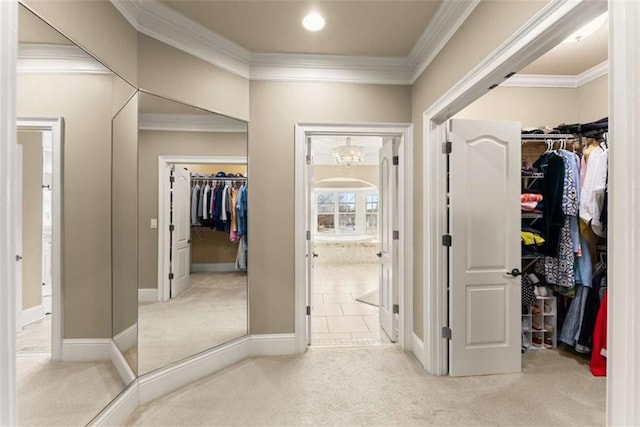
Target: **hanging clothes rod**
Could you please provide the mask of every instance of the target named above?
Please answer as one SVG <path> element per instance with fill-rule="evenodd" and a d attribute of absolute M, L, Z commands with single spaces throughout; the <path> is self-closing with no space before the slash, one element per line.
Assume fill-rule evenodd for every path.
<path fill-rule="evenodd" d="M 192 176 L 191 179 L 195 181 L 245 181 L 249 178 L 247 177 L 208 177 Z"/>
<path fill-rule="evenodd" d="M 550 139 L 573 139 L 577 137 L 573 134 L 521 134 L 521 140 L 523 141 L 527 140 L 538 141 L 543 141 Z"/>

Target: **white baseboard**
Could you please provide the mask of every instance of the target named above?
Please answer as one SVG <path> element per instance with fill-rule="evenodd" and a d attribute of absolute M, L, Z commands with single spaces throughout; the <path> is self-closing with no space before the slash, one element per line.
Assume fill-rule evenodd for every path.
<path fill-rule="evenodd" d="M 424 358 L 425 354 L 424 343 L 414 332 L 412 335 L 412 351 L 415 356 L 424 369 L 425 365 L 425 361 Z"/>
<path fill-rule="evenodd" d="M 138 339 L 138 334 L 137 323 L 135 323 L 118 334 L 114 336 L 113 341 L 114 339 L 115 343 L 120 350 L 120 351 L 125 352 L 133 347 L 137 345 Z"/>
<path fill-rule="evenodd" d="M 154 302 L 158 302 L 158 290 L 155 288 L 141 288 L 143 289 L 138 289 L 138 302 L 145 302 L 149 303 Z"/>
<path fill-rule="evenodd" d="M 88 425 L 93 426 L 103 426 L 122 425 L 128 416 L 132 414 L 138 406 L 163 396 L 197 380 L 201 379 L 252 356 L 269 356 L 291 354 L 296 354 L 296 345 L 295 334 L 248 335 L 221 346 L 139 377 L 130 384 L 127 389 L 105 407 Z"/>
<path fill-rule="evenodd" d="M 44 306 L 42 305 L 38 305 L 36 306 L 22 310 L 20 321 L 21 320 L 22 327 L 23 327 L 39 320 L 45 317 Z"/>
<path fill-rule="evenodd" d="M 86 425 L 89 426 L 123 426 L 126 420 L 137 408 L 139 404 L 139 385 L 137 380 L 134 380 L 113 400 Z"/>
<path fill-rule="evenodd" d="M 253 356 L 271 356 L 282 355 L 297 354 L 296 345 L 296 339 L 295 334 L 264 334 L 260 335 L 250 335 L 251 345 L 251 351 Z"/>
<path fill-rule="evenodd" d="M 213 263 L 209 264 L 192 264 L 190 272 L 231 272 L 238 271 L 235 267 L 235 263 Z"/>
<path fill-rule="evenodd" d="M 139 386 L 139 403 L 143 404 L 167 394 L 197 380 L 205 377 L 231 365 L 246 359 L 252 355 L 250 338 L 247 336 L 222 346 L 194 356 L 188 359 L 142 376 L 138 378 Z"/>
<path fill-rule="evenodd" d="M 124 357 L 121 351 L 112 339 L 110 347 L 110 359 L 120 376 L 125 386 L 129 384 L 137 378 L 135 374 Z"/>
<path fill-rule="evenodd" d="M 104 339 L 64 339 L 62 343 L 62 350 L 61 361 L 104 361 L 111 360 L 111 347 L 112 339 L 108 338 Z"/>

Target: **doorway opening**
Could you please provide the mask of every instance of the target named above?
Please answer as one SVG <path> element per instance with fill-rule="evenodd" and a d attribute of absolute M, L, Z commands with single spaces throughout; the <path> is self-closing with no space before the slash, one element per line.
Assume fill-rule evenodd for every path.
<path fill-rule="evenodd" d="M 61 354 L 62 295 L 61 290 L 61 206 L 62 130 L 63 122 L 61 118 L 47 119 L 18 118 L 18 157 L 20 208 L 18 231 L 18 254 L 17 258 L 20 262 L 17 284 L 17 327 L 16 348 L 18 356 L 48 356 L 53 360 L 60 360 Z"/>
<path fill-rule="evenodd" d="M 407 196 L 407 154 L 410 150 L 410 126 L 299 126 L 296 135 L 296 149 L 303 163 L 296 171 L 297 196 L 296 229 L 296 273 L 303 281 L 296 280 L 296 333 L 300 352 L 308 346 L 365 346 L 398 343 L 402 346 L 411 345 L 412 323 L 411 288 L 405 285 L 411 274 L 408 234 L 411 198 Z"/>

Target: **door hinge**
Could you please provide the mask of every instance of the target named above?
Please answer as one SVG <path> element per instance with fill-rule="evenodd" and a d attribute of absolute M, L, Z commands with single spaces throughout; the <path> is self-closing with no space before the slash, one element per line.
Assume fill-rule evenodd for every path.
<path fill-rule="evenodd" d="M 447 141 L 443 143 L 443 153 L 447 154 L 451 154 L 452 150 L 452 143 L 451 141 Z"/>
<path fill-rule="evenodd" d="M 175 231 L 175 225 L 171 224 L 169 227 L 169 231 Z"/>
<path fill-rule="evenodd" d="M 306 232 L 306 240 L 310 240 L 311 238 L 311 233 L 308 229 Z"/>
<path fill-rule="evenodd" d="M 173 280 L 174 279 L 174 275 L 175 274 L 171 273 L 169 275 L 169 280 Z"/>
<path fill-rule="evenodd" d="M 449 340 L 451 340 L 452 336 L 452 332 L 451 328 L 447 327 L 443 327 L 442 330 L 442 338 Z"/>
<path fill-rule="evenodd" d="M 392 163 L 394 166 L 398 166 L 399 164 L 399 155 L 398 157 L 397 155 L 392 157 Z"/>
<path fill-rule="evenodd" d="M 311 155 L 306 155 L 306 163 L 307 165 L 311 164 Z"/>
<path fill-rule="evenodd" d="M 169 181 L 171 182 L 169 183 L 173 183 L 175 182 L 175 178 L 174 176 L 170 176 Z"/>
<path fill-rule="evenodd" d="M 310 306 L 306 306 L 306 313 L 307 315 L 311 315 L 311 308 Z"/>
<path fill-rule="evenodd" d="M 394 230 L 393 233 L 393 240 L 399 240 L 400 235 L 399 234 L 399 230 Z"/>
<path fill-rule="evenodd" d="M 447 247 L 451 247 L 452 245 L 452 237 L 450 234 L 446 234 L 442 236 L 442 245 Z"/>
<path fill-rule="evenodd" d="M 399 314 L 399 304 L 394 304 L 392 308 L 393 315 L 394 314 Z"/>

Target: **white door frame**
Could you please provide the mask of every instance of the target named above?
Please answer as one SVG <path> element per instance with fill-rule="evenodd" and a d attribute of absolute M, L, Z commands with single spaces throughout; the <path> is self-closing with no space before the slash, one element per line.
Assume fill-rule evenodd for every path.
<path fill-rule="evenodd" d="M 609 1 L 610 44 L 609 49 L 610 80 L 609 95 L 612 145 L 610 149 L 611 179 L 610 193 L 611 207 L 609 279 L 614 283 L 609 292 L 607 407 L 607 423 L 613 425 L 640 425 L 640 409 L 636 406 L 640 398 L 640 314 L 637 309 L 640 304 L 640 290 L 635 284 L 637 280 L 635 266 L 640 255 L 640 220 L 636 214 L 640 209 L 640 172 L 637 167 L 640 162 L 640 146 L 637 142 L 640 125 L 640 85 L 637 80 L 640 69 L 637 53 L 640 49 L 640 37 L 636 28 L 640 21 L 640 2 Z M 424 367 L 433 375 L 447 375 L 447 342 L 441 338 L 441 331 L 446 322 L 447 297 L 443 284 L 445 275 L 444 251 L 439 238 L 445 230 L 445 193 L 443 185 L 444 161 L 441 144 L 445 137 L 443 122 L 486 93 L 491 85 L 502 82 L 508 73 L 522 68 L 590 19 L 601 13 L 606 6 L 604 2 L 563 2 L 554 0 L 435 102 L 423 115 L 423 163 L 424 171 L 423 188 L 432 190 L 425 195 L 423 224 L 424 230 L 424 308 L 425 354 Z"/>
<path fill-rule="evenodd" d="M 158 273 L 157 302 L 167 302 L 170 298 L 169 263 L 170 242 L 169 223 L 169 216 L 166 208 L 169 206 L 169 192 L 167 189 L 170 173 L 169 166 L 172 164 L 247 164 L 248 161 L 246 156 L 206 156 L 188 155 L 182 156 L 162 155 L 158 157 Z"/>
<path fill-rule="evenodd" d="M 52 188 L 52 212 L 53 216 L 52 225 L 52 309 L 51 320 L 52 324 L 51 359 L 55 361 L 61 360 L 62 347 L 63 304 L 62 295 L 63 273 L 62 261 L 63 211 L 63 161 L 64 139 L 64 121 L 62 117 L 45 118 L 23 117 L 17 117 L 17 129 L 48 131 L 52 133 L 52 161 L 53 165 Z M 16 218 L 16 230 L 22 230 L 17 225 L 22 223 L 20 218 Z M 18 164 L 16 173 L 22 174 L 22 164 Z M 20 311 L 17 314 L 19 318 Z"/>
<path fill-rule="evenodd" d="M 402 135 L 402 141 L 399 153 L 400 158 L 399 171 L 399 191 L 405 202 L 398 207 L 400 239 L 398 262 L 400 276 L 398 280 L 398 302 L 400 307 L 398 343 L 403 350 L 411 350 L 413 339 L 413 140 L 413 125 L 409 123 L 405 124 L 382 124 L 296 123 L 295 128 L 295 152 L 294 156 L 295 174 L 294 180 L 295 200 L 295 310 L 294 310 L 296 345 L 297 353 L 306 352 L 308 339 L 306 325 L 307 286 L 306 279 L 306 207 L 305 203 L 306 169 L 306 140 L 308 136 L 334 134 Z"/>

